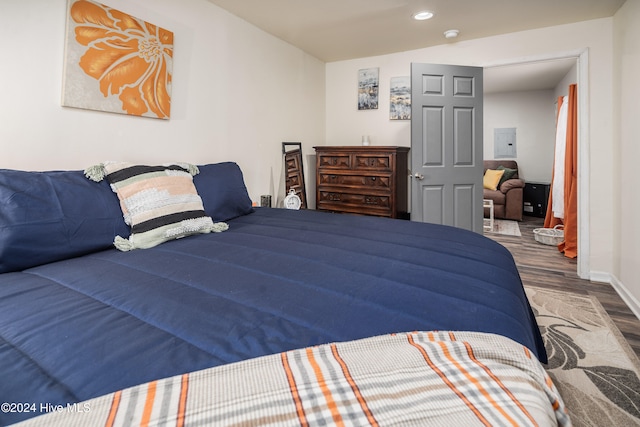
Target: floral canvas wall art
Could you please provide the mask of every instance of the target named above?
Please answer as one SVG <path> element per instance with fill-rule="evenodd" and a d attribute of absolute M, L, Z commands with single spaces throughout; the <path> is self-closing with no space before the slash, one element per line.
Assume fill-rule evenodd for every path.
<path fill-rule="evenodd" d="M 157 26 L 102 4 L 87 0 L 69 0 L 68 5 L 64 79 L 63 86 L 62 105 L 71 107 L 166 119 L 170 118 L 173 53 L 173 33 Z"/>

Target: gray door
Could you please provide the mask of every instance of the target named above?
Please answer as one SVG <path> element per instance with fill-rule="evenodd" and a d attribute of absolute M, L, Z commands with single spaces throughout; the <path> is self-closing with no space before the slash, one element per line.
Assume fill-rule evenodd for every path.
<path fill-rule="evenodd" d="M 482 185 L 483 171 L 483 101 L 482 68 L 432 64 L 412 64 L 411 74 L 412 94 L 411 152 L 412 162 L 412 187 L 411 220 L 449 225 L 482 233 L 483 227 Z"/>

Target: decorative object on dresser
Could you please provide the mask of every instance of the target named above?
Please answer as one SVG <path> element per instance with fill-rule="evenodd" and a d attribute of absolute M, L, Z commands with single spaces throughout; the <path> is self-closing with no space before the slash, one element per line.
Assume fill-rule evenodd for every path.
<path fill-rule="evenodd" d="M 381 146 L 324 146 L 315 148 L 316 152 L 316 208 L 320 210 L 408 219 L 408 155 L 409 147 Z"/>

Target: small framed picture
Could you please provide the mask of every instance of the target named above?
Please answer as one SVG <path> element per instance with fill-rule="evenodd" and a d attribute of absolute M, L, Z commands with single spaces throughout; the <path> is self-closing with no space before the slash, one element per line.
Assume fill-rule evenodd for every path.
<path fill-rule="evenodd" d="M 411 120 L 411 84 L 409 75 L 404 77 L 392 77 L 390 84 L 390 120 Z"/>
<path fill-rule="evenodd" d="M 360 69 L 358 77 L 358 110 L 369 110 L 378 108 L 379 86 L 379 68 L 370 68 L 368 69 Z"/>

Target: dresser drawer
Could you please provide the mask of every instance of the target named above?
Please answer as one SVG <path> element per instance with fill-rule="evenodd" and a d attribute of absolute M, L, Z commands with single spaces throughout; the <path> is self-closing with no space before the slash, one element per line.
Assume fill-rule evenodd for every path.
<path fill-rule="evenodd" d="M 352 174 L 338 174 L 322 172 L 318 174 L 319 178 L 318 185 L 326 186 L 364 187 L 362 188 L 382 189 L 391 190 L 391 184 L 392 180 L 390 175 Z"/>
<path fill-rule="evenodd" d="M 354 159 L 353 164 L 355 170 L 365 170 L 388 171 L 392 170 L 393 154 L 354 154 Z"/>
<path fill-rule="evenodd" d="M 326 168 L 343 169 L 347 170 L 351 168 L 351 156 L 348 154 L 338 154 L 328 153 L 326 154 L 318 154 L 317 165 L 321 168 Z"/>
<path fill-rule="evenodd" d="M 362 213 L 362 207 L 366 206 L 369 211 L 377 215 L 388 216 L 392 216 L 392 206 L 391 195 L 361 194 L 363 193 L 348 193 L 336 191 L 319 191 L 318 195 L 317 206 L 320 209 L 333 211 L 346 212 Z"/>

